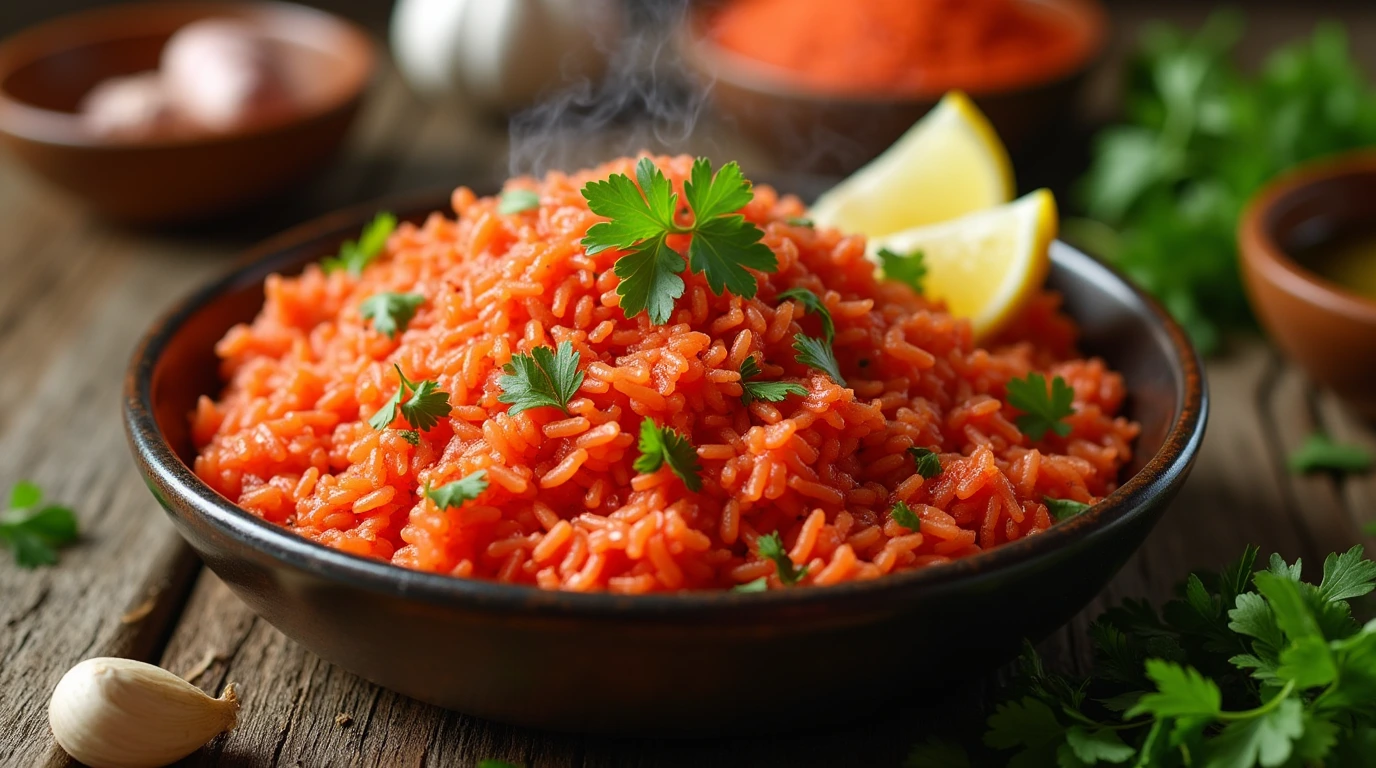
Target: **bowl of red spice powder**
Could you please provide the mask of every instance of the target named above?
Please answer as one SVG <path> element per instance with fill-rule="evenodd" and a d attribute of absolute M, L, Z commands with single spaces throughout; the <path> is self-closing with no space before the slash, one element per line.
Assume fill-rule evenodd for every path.
<path fill-rule="evenodd" d="M 1107 38 L 1107 16 L 1097 0 L 725 0 L 699 6 L 688 18 L 682 42 L 685 61 L 710 87 L 716 108 L 793 170 L 846 174 L 879 154 L 951 90 L 966 91 L 986 114 L 1014 156 L 1034 148 L 1074 113 L 1074 100 L 1080 84 L 1100 53 Z"/>

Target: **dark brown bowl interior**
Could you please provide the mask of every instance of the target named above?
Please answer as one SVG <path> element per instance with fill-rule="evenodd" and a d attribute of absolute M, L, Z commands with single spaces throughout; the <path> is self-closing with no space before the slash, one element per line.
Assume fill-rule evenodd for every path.
<path fill-rule="evenodd" d="M 1087 513 L 1038 535 L 955 562 L 873 581 L 755 594 L 714 591 L 642 596 L 565 593 L 412 571 L 324 547 L 257 518 L 217 495 L 191 472 L 187 420 L 198 396 L 220 390 L 213 344 L 235 323 L 251 320 L 263 302 L 263 280 L 272 273 L 292 274 L 354 235 L 378 205 L 343 211 L 291 231 L 253 250 L 249 263 L 182 302 L 152 328 L 136 350 L 126 380 L 124 414 L 136 463 L 177 528 L 215 572 L 254 610 L 311 651 L 370 680 L 424 701 L 488 718 L 551 729 L 683 736 L 829 722 L 862 714 L 858 706 L 955 686 L 1015 654 L 1023 637 L 1042 638 L 1082 608 L 1138 547 L 1187 475 L 1203 437 L 1207 404 L 1199 363 L 1184 334 L 1156 304 L 1102 264 L 1058 242 L 1049 284 L 1064 294 L 1068 311 L 1083 324 L 1085 351 L 1105 357 L 1128 381 L 1131 416 L 1143 425 L 1135 459 L 1122 486 Z M 410 221 L 447 206 L 447 195 L 382 203 Z M 877 663 L 874 653 L 898 645 L 921 664 Z"/>
<path fill-rule="evenodd" d="M 222 212 L 277 190 L 319 167 L 339 147 L 373 72 L 376 53 L 370 37 L 355 25 L 326 13 L 298 5 L 270 2 L 158 2 L 127 4 L 75 14 L 28 29 L 0 43 L 0 138 L 24 164 L 109 217 L 142 222 L 181 220 Z M 239 18 L 253 24 L 278 41 L 312 86 L 305 102 L 288 118 L 230 133 L 133 142 L 104 139 L 86 132 L 76 111 L 82 97 L 106 78 L 155 69 L 165 41 L 178 29 L 193 21 L 213 17 Z"/>
<path fill-rule="evenodd" d="M 680 43 L 684 59 L 702 82 L 709 85 L 715 107 L 786 169 L 844 176 L 880 154 L 942 99 L 945 91 L 917 94 L 873 95 L 818 92 L 799 84 L 787 73 L 717 46 L 703 31 L 703 11 L 691 14 Z M 1085 76 L 1099 58 L 1108 35 L 1107 17 L 1097 0 L 1033 0 L 1064 16 L 1086 40 L 1083 56 L 1075 67 L 1046 79 L 1031 81 L 1018 87 L 989 90 L 966 89 L 1016 159 L 1038 149 L 1051 135 L 1074 120 L 1076 96 Z"/>
<path fill-rule="evenodd" d="M 1239 248 L 1244 281 L 1252 307 L 1273 341 L 1317 382 L 1328 387 L 1369 418 L 1376 418 L 1376 301 L 1336 284 L 1312 271 L 1294 256 L 1318 243 L 1363 227 L 1368 233 L 1376 223 L 1376 152 L 1366 151 L 1312 163 L 1275 180 L 1257 195 L 1242 216 L 1239 231 Z"/>

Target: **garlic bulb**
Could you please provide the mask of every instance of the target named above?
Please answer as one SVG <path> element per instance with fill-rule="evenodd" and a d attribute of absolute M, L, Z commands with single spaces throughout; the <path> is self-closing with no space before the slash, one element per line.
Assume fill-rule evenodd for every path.
<path fill-rule="evenodd" d="M 55 688 L 49 703 L 49 724 L 58 744 L 76 760 L 94 768 L 143 768 L 166 765 L 183 758 L 235 724 L 238 706 L 232 683 L 218 700 L 168 671 L 149 664 L 121 658 L 94 658 L 81 662 L 66 673 Z"/>
<path fill-rule="evenodd" d="M 480 110 L 509 113 L 529 105 L 543 92 L 600 75 L 607 65 L 607 48 L 617 39 L 621 25 L 619 0 L 399 0 L 392 18 L 391 41 L 394 58 L 413 89 L 429 95 L 446 95 Z"/>

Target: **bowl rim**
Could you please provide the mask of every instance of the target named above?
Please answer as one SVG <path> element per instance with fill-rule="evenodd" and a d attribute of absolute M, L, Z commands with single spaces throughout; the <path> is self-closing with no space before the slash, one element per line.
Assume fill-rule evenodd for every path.
<path fill-rule="evenodd" d="M 356 22 L 323 9 L 283 0 L 143 0 L 71 12 L 27 27 L 0 41 L 0 133 L 47 145 L 109 151 L 178 149 L 223 145 L 287 130 L 346 108 L 360 98 L 377 74 L 378 47 L 372 36 Z M 326 98 L 311 102 L 281 118 L 231 131 L 137 140 L 109 140 L 83 130 L 77 113 L 45 108 L 12 96 L 3 84 L 14 71 L 51 55 L 59 48 L 66 50 L 139 34 L 141 14 L 170 9 L 183 14 L 241 16 L 247 13 L 288 14 L 330 27 L 334 32 L 351 40 L 355 48 L 350 57 L 353 76 Z"/>
<path fill-rule="evenodd" d="M 122 410 L 129 442 L 137 465 L 147 481 L 177 500 L 162 502 L 173 518 L 191 513 L 238 546 L 299 571 L 397 598 L 509 613 L 539 610 L 545 615 L 665 617 L 680 620 L 767 610 L 787 610 L 813 604 L 863 599 L 896 599 L 921 591 L 944 588 L 994 572 L 1010 572 L 1147 512 L 1153 497 L 1179 483 L 1194 461 L 1203 438 L 1209 404 L 1202 363 L 1186 334 L 1157 301 L 1126 280 L 1118 271 L 1057 240 L 1052 258 L 1067 260 L 1069 269 L 1102 269 L 1148 309 L 1156 333 L 1164 334 L 1179 362 L 1183 392 L 1160 450 L 1134 475 L 1085 513 L 1037 534 L 950 562 L 867 581 L 854 581 L 828 587 L 746 593 L 725 589 L 627 596 L 606 592 L 576 593 L 417 571 L 333 549 L 257 517 L 210 489 L 178 456 L 157 425 L 152 402 L 152 374 L 167 344 L 189 318 L 227 291 L 262 280 L 269 265 L 289 251 L 311 244 L 337 242 L 353 233 L 379 210 L 391 210 L 404 219 L 435 211 L 440 199 L 434 191 L 393 196 L 343 209 L 292 228 L 249 249 L 229 273 L 201 287 L 162 314 L 135 346 L 125 377 Z"/>
<path fill-rule="evenodd" d="M 1238 236 L 1241 259 L 1280 291 L 1291 294 L 1328 313 L 1368 325 L 1376 325 L 1376 300 L 1362 295 L 1309 269 L 1292 257 L 1276 237 L 1274 218 L 1280 209 L 1295 202 L 1312 188 L 1344 177 L 1369 176 L 1376 180 L 1376 147 L 1335 154 L 1302 164 L 1276 177 L 1255 194 L 1247 204 L 1239 221 Z"/>
<path fill-rule="evenodd" d="M 1105 56 L 1110 38 L 1108 14 L 1099 0 L 1029 0 L 1067 13 L 1085 25 L 1087 43 L 1072 63 L 1045 76 L 991 88 L 950 87 L 903 91 L 853 91 L 812 87 L 789 76 L 788 70 L 722 47 L 702 32 L 703 16 L 710 4 L 689 10 L 677 36 L 680 49 L 693 68 L 706 75 L 739 88 L 789 99 L 854 107 L 875 107 L 903 103 L 934 103 L 951 91 L 961 91 L 975 99 L 1002 96 L 1036 90 L 1071 81 L 1093 68 Z"/>

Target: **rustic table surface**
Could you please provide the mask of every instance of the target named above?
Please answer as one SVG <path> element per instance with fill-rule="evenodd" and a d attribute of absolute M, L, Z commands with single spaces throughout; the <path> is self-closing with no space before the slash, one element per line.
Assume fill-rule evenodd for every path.
<path fill-rule="evenodd" d="M 133 232 L 95 220 L 0 157 L 0 436 L 0 491 L 27 477 L 79 512 L 83 537 L 54 568 L 22 570 L 0 555 L 0 766 L 67 764 L 47 731 L 46 698 L 64 670 L 83 658 L 109 654 L 153 661 L 214 692 L 234 680 L 244 696 L 239 728 L 187 759 L 188 765 L 469 765 L 488 757 L 534 766 L 894 765 L 919 733 L 924 713 L 902 708 L 817 734 L 704 742 L 655 742 L 533 732 L 446 712 L 383 690 L 317 658 L 256 617 L 183 544 L 138 477 L 128 454 L 118 411 L 122 372 L 135 339 L 170 300 L 229 267 L 237 252 L 256 239 L 332 208 L 398 191 L 505 176 L 507 140 L 501 127 L 475 124 L 410 97 L 393 72 L 383 76 L 341 162 L 302 191 L 227 222 L 169 233 Z M 1239 338 L 1207 366 L 1214 408 L 1203 453 L 1183 493 L 1142 548 L 1092 606 L 1042 646 L 1054 662 L 1076 666 L 1086 658 L 1085 625 L 1106 605 L 1132 595 L 1159 600 L 1192 568 L 1218 566 L 1250 543 L 1317 565 L 1324 553 L 1371 541 L 1361 528 L 1376 517 L 1376 477 L 1297 477 L 1284 470 L 1285 454 L 1317 427 L 1345 440 L 1376 448 L 1376 436 L 1256 338 Z M 1321 10 L 1289 3 L 1254 10 L 1247 46 L 1249 57 L 1306 30 Z M 1340 8 L 1369 68 L 1376 73 L 1376 9 L 1346 4 Z M 1196 17 L 1190 5 L 1155 4 L 1118 11 L 1118 36 L 1125 41 L 1148 11 Z M 708 125 L 702 130 L 715 154 L 751 159 L 754 155 Z M 979 702 L 982 684 L 953 697 Z"/>

